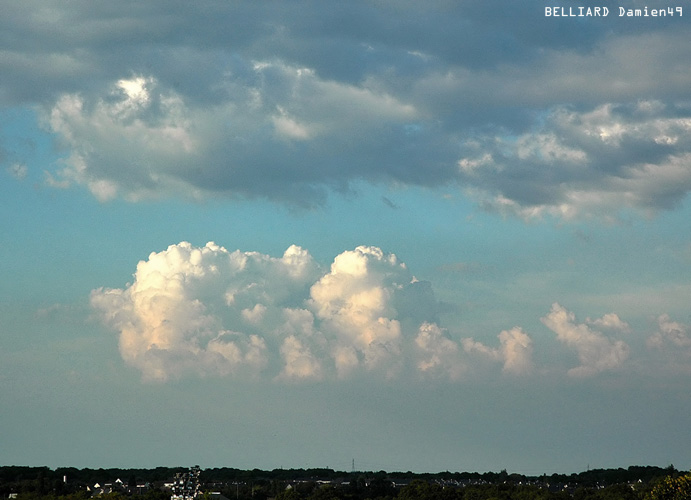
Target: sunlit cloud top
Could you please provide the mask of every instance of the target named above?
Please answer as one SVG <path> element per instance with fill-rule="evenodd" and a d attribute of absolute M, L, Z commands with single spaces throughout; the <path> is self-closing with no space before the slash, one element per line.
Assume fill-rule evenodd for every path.
<path fill-rule="evenodd" d="M 623 369 L 632 353 L 627 341 L 631 327 L 614 312 L 578 324 L 575 314 L 556 302 L 541 321 L 574 356 L 571 366 L 535 366 L 532 353 L 549 345 L 536 345 L 531 334 L 518 326 L 499 332 L 497 348 L 469 338 L 453 338 L 438 322 L 438 305 L 430 283 L 417 280 L 398 258 L 375 247 L 361 246 L 337 255 L 328 270 L 320 267 L 306 250 L 293 245 L 278 259 L 255 252 L 230 251 L 211 242 L 200 249 L 182 241 L 138 264 L 134 282 L 121 289 L 95 289 L 90 302 L 105 323 L 119 333 L 120 352 L 124 361 L 141 371 L 144 380 L 163 380 L 188 376 L 231 376 L 245 379 L 260 377 L 286 381 L 337 379 L 366 375 L 385 379 L 412 376 L 459 381 L 489 361 L 505 376 L 558 373 L 580 378 Z M 666 344 L 686 349 L 689 345 L 685 326 L 660 316 L 659 332 L 649 337 L 649 348 L 664 349 Z"/>

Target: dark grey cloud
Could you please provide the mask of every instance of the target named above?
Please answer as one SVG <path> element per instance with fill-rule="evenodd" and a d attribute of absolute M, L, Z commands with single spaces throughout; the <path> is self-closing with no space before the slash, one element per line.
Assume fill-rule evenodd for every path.
<path fill-rule="evenodd" d="M 550 213 L 565 216 L 593 215 L 620 206 L 653 210 L 670 208 L 686 196 L 689 185 L 684 168 L 688 158 L 689 85 L 691 81 L 689 33 L 683 18 L 621 20 L 613 6 L 609 18 L 545 18 L 544 2 L 446 1 L 423 4 L 416 2 L 205 2 L 201 4 L 162 1 L 105 3 L 80 0 L 69 2 L 27 0 L 21 3 L 4 1 L 0 30 L 0 101 L 6 106 L 37 106 L 43 110 L 46 126 L 65 148 L 65 163 L 46 175 L 53 186 L 84 185 L 101 199 L 176 196 L 261 197 L 304 207 L 323 204 L 331 191 L 348 191 L 353 181 L 431 186 L 456 186 L 476 197 L 483 206 L 528 216 Z M 598 133 L 598 128 L 611 128 L 617 139 Z"/>
<path fill-rule="evenodd" d="M 305 1 L 287 4 L 260 1 L 234 3 L 211 1 L 193 5 L 155 0 L 144 2 L 125 1 L 112 4 L 82 0 L 70 2 L 28 0 L 22 3 L 3 1 L 2 38 L 3 64 L 12 76 L 18 71 L 30 79 L 44 78 L 42 83 L 21 93 L 28 98 L 40 96 L 42 86 L 61 92 L 89 85 L 77 79 L 122 78 L 128 71 L 143 72 L 148 68 L 160 79 L 170 65 L 170 54 L 180 55 L 182 68 L 197 61 L 202 72 L 181 74 L 179 84 L 200 79 L 212 86 L 218 77 L 207 63 L 215 60 L 220 75 L 226 59 L 239 55 L 246 59 L 277 58 L 289 64 L 311 67 L 323 77 L 355 84 L 372 75 L 424 76 L 434 70 L 444 73 L 451 69 L 489 70 L 505 64 L 533 65 L 552 51 L 587 54 L 597 51 L 603 41 L 614 35 L 641 32 L 666 33 L 678 27 L 669 19 L 641 25 L 616 20 L 544 18 L 544 3 L 537 1 L 509 4 L 500 1 L 436 2 L 430 5 L 404 2 L 323 2 Z M 4 91 L 20 91 L 11 78 L 3 83 Z M 425 65 L 420 58 L 411 57 L 411 52 L 423 56 Z"/>
<path fill-rule="evenodd" d="M 527 217 L 548 213 L 569 218 L 582 215 L 614 217 L 620 208 L 638 208 L 652 213 L 658 210 L 672 208 L 682 200 L 691 187 L 691 144 L 690 138 L 691 120 L 686 106 L 667 106 L 658 101 L 640 101 L 635 104 L 623 105 L 606 104 L 586 111 L 558 108 L 548 113 L 540 127 L 511 138 L 497 136 L 468 141 L 468 149 L 474 152 L 458 163 L 468 184 L 480 189 L 487 196 L 484 200 L 487 206 L 502 211 L 515 212 Z"/>

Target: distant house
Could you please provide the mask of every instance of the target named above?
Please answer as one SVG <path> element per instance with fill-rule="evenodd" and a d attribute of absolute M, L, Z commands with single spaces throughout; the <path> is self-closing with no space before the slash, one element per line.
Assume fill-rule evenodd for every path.
<path fill-rule="evenodd" d="M 98 496 L 115 492 L 126 492 L 127 490 L 126 486 L 121 479 L 117 478 L 113 483 L 104 483 L 102 486 L 99 482 L 91 486 L 87 485 L 87 491 L 91 492 L 93 496 Z"/>

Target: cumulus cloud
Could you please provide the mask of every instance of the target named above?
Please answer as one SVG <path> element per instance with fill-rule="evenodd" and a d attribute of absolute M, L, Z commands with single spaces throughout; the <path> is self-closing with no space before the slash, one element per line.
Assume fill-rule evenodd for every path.
<path fill-rule="evenodd" d="M 500 343 L 500 348 L 491 348 L 471 338 L 466 338 L 462 340 L 462 344 L 465 351 L 470 354 L 478 354 L 483 357 L 503 364 L 503 371 L 505 374 L 520 375 L 525 375 L 530 373 L 533 369 L 533 362 L 532 358 L 533 348 L 533 340 L 519 327 L 515 327 L 511 329 L 502 331 L 498 336 Z"/>
<path fill-rule="evenodd" d="M 378 248 L 361 246 L 352 251 L 345 252 L 336 257 L 329 272 L 312 287 L 310 304 L 316 315 L 322 322 L 322 328 L 336 340 L 338 351 L 347 346 L 353 348 L 361 358 L 364 365 L 372 368 L 379 365 L 384 359 L 395 360 L 401 352 L 402 333 L 393 299 L 394 295 L 405 287 L 412 279 L 406 267 L 392 254 L 385 254 Z"/>
<path fill-rule="evenodd" d="M 672 348 L 684 350 L 691 354 L 691 336 L 689 336 L 689 327 L 683 323 L 672 321 L 668 314 L 664 314 L 657 317 L 658 331 L 647 339 L 648 346 L 655 348 L 663 348 L 670 345 Z"/>
<path fill-rule="evenodd" d="M 105 324 L 119 333 L 119 351 L 124 362 L 140 371 L 144 380 L 161 381 L 189 376 L 259 377 L 286 382 L 344 379 L 366 375 L 385 378 L 416 376 L 431 379 L 461 380 L 477 368 L 477 359 L 501 366 L 503 375 L 522 376 L 535 372 L 533 339 L 519 326 L 499 332 L 497 347 L 469 338 L 456 338 L 439 323 L 437 303 L 430 282 L 417 280 L 396 255 L 371 246 L 360 246 L 337 255 L 327 270 L 318 265 L 306 249 L 293 245 L 278 258 L 256 252 L 230 251 L 212 242 L 200 248 L 183 241 L 153 254 L 137 265 L 134 281 L 123 288 L 98 288 L 91 292 L 91 305 Z M 630 326 L 613 312 L 578 324 L 573 313 L 556 303 L 541 321 L 577 356 L 580 364 L 567 370 L 570 376 L 582 377 L 619 369 L 629 357 L 629 345 L 613 336 L 630 332 Z M 687 327 L 661 315 L 658 332 L 648 340 L 651 347 L 691 348 Z"/>
<path fill-rule="evenodd" d="M 270 324 L 272 318 L 263 318 L 267 307 L 279 308 L 291 306 L 294 294 L 304 294 L 317 272 L 317 267 L 308 253 L 298 247 L 290 247 L 280 259 L 250 252 L 230 252 L 212 242 L 200 248 L 184 242 L 152 255 L 138 264 L 134 282 L 125 289 L 97 289 L 91 293 L 91 304 L 101 315 L 105 323 L 120 332 L 120 352 L 124 360 L 141 371 L 145 379 L 162 380 L 190 373 L 202 375 L 239 373 L 256 374 L 268 364 L 269 356 L 266 337 L 257 333 L 256 324 L 263 320 Z M 265 283 L 268 275 L 273 282 Z"/>
<path fill-rule="evenodd" d="M 63 184 L 75 183 L 85 186 L 100 200 L 105 201 L 121 196 L 133 200 L 154 196 L 160 191 L 171 190 L 182 184 L 176 172 L 181 158 L 191 158 L 200 145 L 192 132 L 190 120 L 191 113 L 178 94 L 158 90 L 156 79 L 137 77 L 115 82 L 107 94 L 92 102 L 77 94 L 61 96 L 47 118 L 50 128 L 68 147 L 70 155 L 63 160 L 63 168 L 54 175 L 50 174 L 54 181 Z"/>
<path fill-rule="evenodd" d="M 575 315 L 556 302 L 548 314 L 541 319 L 542 323 L 555 333 L 558 339 L 576 353 L 581 364 L 568 370 L 568 374 L 575 377 L 582 377 L 591 376 L 601 372 L 619 369 L 628 358 L 630 350 L 628 345 L 624 342 L 606 337 L 602 332 L 592 329 L 586 324 L 580 324 L 576 323 Z M 612 315 L 607 317 L 599 322 L 611 321 Z"/>
<path fill-rule="evenodd" d="M 241 75 L 230 75 L 220 85 L 223 97 L 212 103 L 199 103 L 179 93 L 152 76 L 139 75 L 115 81 L 106 91 L 89 95 L 64 93 L 50 110 L 46 123 L 70 152 L 59 171 L 49 173 L 54 183 L 83 185 L 103 202 L 119 196 L 134 201 L 146 198 L 177 195 L 200 197 L 208 195 L 263 197 L 295 204 L 313 204 L 321 201 L 328 185 L 346 185 L 357 176 L 377 180 L 404 180 L 410 167 L 405 162 L 386 171 L 369 168 L 391 144 L 390 129 L 403 126 L 418 116 L 414 106 L 399 101 L 388 94 L 353 85 L 324 80 L 312 70 L 276 62 L 247 62 L 237 68 Z"/>
<path fill-rule="evenodd" d="M 566 219 L 585 217 L 613 218 L 624 208 L 651 214 L 677 206 L 691 189 L 691 175 L 686 167 L 691 157 L 691 109 L 654 100 L 620 104 L 608 102 L 592 108 L 553 106 L 540 111 L 539 125 L 528 125 L 516 132 L 499 127 L 497 133 L 479 135 L 458 129 L 433 127 L 425 107 L 410 94 L 396 96 L 387 85 L 364 86 L 325 80 L 313 70 L 276 61 L 247 62 L 220 84 L 222 97 L 211 103 L 199 103 L 175 91 L 151 75 L 116 80 L 107 92 L 92 94 L 63 94 L 50 110 L 46 123 L 70 152 L 59 171 L 47 173 L 50 184 L 63 187 L 70 184 L 84 185 L 101 201 L 122 197 L 132 201 L 159 196 L 257 196 L 298 205 L 322 203 L 331 187 L 345 189 L 356 179 L 419 185 L 457 185 L 487 209 L 534 219 L 548 215 Z M 450 155 L 461 132 L 466 137 L 461 158 Z"/>
<path fill-rule="evenodd" d="M 597 318 L 593 320 L 586 318 L 586 323 L 590 324 L 599 328 L 614 330 L 619 331 L 626 333 L 630 333 L 631 329 L 628 323 L 620 319 L 618 315 L 614 313 L 607 313 L 601 318 Z"/>
<path fill-rule="evenodd" d="M 455 342 L 446 336 L 444 331 L 435 323 L 423 323 L 420 327 L 415 342 L 418 352 L 419 359 L 417 365 L 421 372 L 449 378 L 451 380 L 459 380 L 467 368 L 460 356 L 459 344 Z"/>
<path fill-rule="evenodd" d="M 261 197 L 283 203 L 312 206 L 324 203 L 331 192 L 345 192 L 355 181 L 443 187 L 472 195 L 483 208 L 533 219 L 549 215 L 565 219 L 584 217 L 615 218 L 618 211 L 633 209 L 649 214 L 676 207 L 691 188 L 687 166 L 690 157 L 688 92 L 691 70 L 677 62 L 690 59 L 691 51 L 678 19 L 667 18 L 629 30 L 623 23 L 565 23 L 554 31 L 554 20 L 536 16 L 534 1 L 500 7 L 506 15 L 497 16 L 494 3 L 474 1 L 437 6 L 354 1 L 339 7 L 310 5 L 310 18 L 298 14 L 302 11 L 258 2 L 208 5 L 205 10 L 183 5 L 173 12 L 160 0 L 133 7 L 126 3 L 106 8 L 85 3 L 29 0 L 6 7 L 0 24 L 12 43 L 0 50 L 0 102 L 16 107 L 31 106 L 44 110 L 44 125 L 65 147 L 62 165 L 50 167 L 45 181 L 53 187 L 83 186 L 101 201 L 120 197 L 131 201 L 168 196 Z"/>
<path fill-rule="evenodd" d="M 646 339 L 646 344 L 652 356 L 657 355 L 659 360 L 663 363 L 662 367 L 655 368 L 659 371 L 661 369 L 673 373 L 678 373 L 691 374 L 691 327 L 687 324 L 674 320 L 667 314 L 663 314 L 657 317 L 657 330 Z"/>
<path fill-rule="evenodd" d="M 279 377 L 289 379 L 317 379 L 321 378 L 321 365 L 318 359 L 315 358 L 310 349 L 301 342 L 301 340 L 294 336 L 289 336 L 283 340 L 280 351 L 284 361 L 284 368 Z"/>
<path fill-rule="evenodd" d="M 144 379 L 161 381 L 191 374 L 253 376 L 264 373 L 281 380 L 320 380 L 327 377 L 347 377 L 360 372 L 376 372 L 390 378 L 416 362 L 406 355 L 415 344 L 435 360 L 419 366 L 426 371 L 433 365 L 443 365 L 451 378 L 458 374 L 435 350 L 444 347 L 441 337 L 430 335 L 436 326 L 415 324 L 412 319 L 434 316 L 435 310 L 422 314 L 422 307 L 435 304 L 429 284 L 415 280 L 402 262 L 378 248 L 361 246 L 337 255 L 328 272 L 323 272 L 305 249 L 291 245 L 280 259 L 253 252 L 229 251 L 213 242 L 199 248 L 183 241 L 151 256 L 138 264 L 133 283 L 122 289 L 96 289 L 91 294 L 91 306 L 99 312 L 104 322 L 120 333 L 120 352 L 125 362 L 140 370 Z M 400 311 L 396 308 L 410 301 L 412 296 L 421 299 L 416 311 Z M 419 340 L 425 331 L 426 341 Z"/>
<path fill-rule="evenodd" d="M 528 218 L 552 215 L 566 219 L 584 216 L 610 218 L 624 207 L 649 213 L 672 208 L 681 202 L 691 188 L 691 174 L 686 166 L 691 158 L 691 113 L 688 108 L 669 106 L 657 101 L 640 101 L 633 104 L 604 104 L 593 109 L 582 111 L 561 107 L 548 111 L 541 127 L 514 137 L 497 136 L 478 138 L 467 143 L 468 154 L 458 161 L 458 172 L 485 206 L 491 209 Z"/>
<path fill-rule="evenodd" d="M 519 327 L 515 327 L 510 330 L 502 331 L 499 336 L 501 347 L 501 351 L 504 363 L 503 368 L 504 372 L 515 374 L 525 374 L 530 372 L 533 367 L 532 355 L 533 347 L 532 339 Z"/>

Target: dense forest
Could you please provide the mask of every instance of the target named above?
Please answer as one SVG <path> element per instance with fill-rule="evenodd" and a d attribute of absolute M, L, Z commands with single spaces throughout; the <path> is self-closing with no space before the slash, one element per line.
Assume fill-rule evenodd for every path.
<path fill-rule="evenodd" d="M 307 469 L 243 470 L 231 468 L 215 468 L 202 470 L 199 477 L 203 500 L 216 499 L 218 493 L 231 500 L 532 500 L 691 500 L 691 475 L 678 471 L 673 467 L 633 466 L 626 469 L 596 469 L 568 475 L 562 474 L 531 476 L 502 472 L 446 472 L 421 474 L 410 472 L 341 472 L 328 469 Z M 85 500 L 98 497 L 104 500 L 127 500 L 130 496 L 140 500 L 170 500 L 171 492 L 165 487 L 175 476 L 189 470 L 185 467 L 145 469 L 89 469 L 5 466 L 0 468 L 0 495 L 1 499 L 34 500 Z"/>

